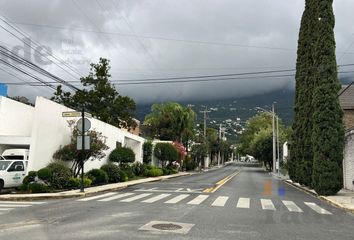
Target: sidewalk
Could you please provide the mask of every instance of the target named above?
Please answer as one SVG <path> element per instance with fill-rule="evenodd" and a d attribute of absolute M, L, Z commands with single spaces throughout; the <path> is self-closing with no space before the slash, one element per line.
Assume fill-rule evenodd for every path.
<path fill-rule="evenodd" d="M 25 194 L 8 194 L 0 195 L 0 201 L 8 201 L 31 200 L 55 199 L 78 197 L 83 197 L 95 194 L 104 192 L 117 190 L 121 189 L 138 184 L 164 180 L 178 177 L 192 175 L 193 173 L 184 172 L 180 172 L 176 174 L 157 177 L 153 177 L 135 180 L 130 181 L 104 185 L 100 186 L 90 187 L 85 189 L 85 192 L 80 192 L 80 190 L 73 190 L 55 193 L 47 193 Z"/>
<path fill-rule="evenodd" d="M 289 180 L 282 180 L 285 182 L 299 189 L 319 198 L 320 199 L 324 200 L 333 205 L 340 208 L 351 212 L 354 213 L 354 192 L 352 191 L 347 190 L 343 189 L 339 191 L 336 195 L 332 196 L 322 196 L 317 194 L 314 190 L 304 186 L 302 186 L 298 183 L 294 183 L 293 181 L 288 179 Z"/>

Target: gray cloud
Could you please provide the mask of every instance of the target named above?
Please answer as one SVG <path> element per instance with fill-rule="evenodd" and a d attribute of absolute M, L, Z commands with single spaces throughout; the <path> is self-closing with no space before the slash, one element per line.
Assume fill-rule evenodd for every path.
<path fill-rule="evenodd" d="M 112 66 L 112 79 L 161 78 L 175 76 L 186 76 L 233 73 L 295 68 L 298 32 L 300 21 L 305 1 L 264 0 L 182 0 L 178 1 L 154 0 L 100 0 L 48 1 L 32 0 L 28 1 L 12 0 L 2 0 L 0 4 L 0 13 L 26 32 L 35 40 L 51 48 L 55 54 L 66 60 L 85 75 L 88 71 L 90 62 L 97 62 L 100 57 L 110 58 Z M 276 89 L 293 87 L 294 81 L 292 77 L 287 78 L 245 79 L 214 82 L 116 86 L 122 94 L 129 95 L 139 102 L 190 99 L 213 99 L 231 97 L 247 96 Z M 354 29 L 352 11 L 354 4 L 352 0 L 333 1 L 336 18 L 336 35 L 338 64 L 354 63 Z M 50 96 L 51 91 L 44 88 L 22 87 L 10 87 L 10 94 L 31 96 L 38 95 Z M 10 47 L 21 43 L 0 29 L 0 41 Z M 68 80 L 74 79 L 52 63 L 43 67 Z M 19 81 L 0 72 L 0 80 Z M 192 40 L 196 42 L 180 41 L 171 40 Z"/>

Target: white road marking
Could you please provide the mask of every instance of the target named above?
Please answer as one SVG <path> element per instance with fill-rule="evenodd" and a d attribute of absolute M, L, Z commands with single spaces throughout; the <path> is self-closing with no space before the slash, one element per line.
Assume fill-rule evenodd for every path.
<path fill-rule="evenodd" d="M 305 204 L 313 210 L 320 214 L 324 214 L 331 215 L 333 214 L 328 211 L 320 207 L 315 203 L 311 202 L 304 202 Z"/>
<path fill-rule="evenodd" d="M 106 197 L 118 194 L 114 192 L 109 192 L 111 193 L 108 193 L 96 196 L 90 197 L 85 198 L 77 200 L 78 201 L 88 201 L 97 199 Z"/>
<path fill-rule="evenodd" d="M 171 195 L 172 194 L 160 194 L 156 196 L 142 201 L 142 202 L 147 203 L 152 203 L 167 197 Z"/>
<path fill-rule="evenodd" d="M 250 199 L 248 198 L 239 198 L 238 202 L 236 207 L 239 208 L 250 208 Z"/>
<path fill-rule="evenodd" d="M 98 200 L 98 201 L 102 202 L 106 202 L 118 199 L 129 196 L 134 195 L 134 193 L 122 193 L 124 194 L 120 194 L 116 195 L 106 198 Z"/>
<path fill-rule="evenodd" d="M 15 208 L 0 208 L 0 211 L 6 211 L 13 210 Z"/>
<path fill-rule="evenodd" d="M 130 202 L 146 197 L 152 195 L 152 193 L 143 193 L 145 194 L 140 194 L 136 196 L 132 197 L 122 200 L 120 201 L 123 202 Z"/>
<path fill-rule="evenodd" d="M 210 196 L 208 195 L 199 195 L 193 199 L 186 204 L 194 205 L 198 205 L 208 198 Z"/>
<path fill-rule="evenodd" d="M 276 209 L 273 203 L 270 199 L 261 199 L 261 201 L 262 209 L 267 210 L 276 210 Z"/>
<path fill-rule="evenodd" d="M 32 204 L 30 205 L 44 204 L 48 202 L 34 202 L 20 201 L 22 202 L 18 201 L 0 201 L 0 204 Z"/>
<path fill-rule="evenodd" d="M 18 208 L 29 207 L 33 205 L 20 205 L 6 204 L 0 204 L 0 208 L 14 207 L 12 208 L 20 207 Z"/>
<path fill-rule="evenodd" d="M 283 203 L 287 208 L 290 212 L 304 212 L 292 201 L 286 201 L 284 200 L 282 201 Z"/>
<path fill-rule="evenodd" d="M 174 204 L 179 202 L 188 197 L 189 196 L 191 195 L 189 194 L 181 194 L 165 202 L 166 203 L 170 204 Z"/>
<path fill-rule="evenodd" d="M 212 204 L 212 206 L 219 206 L 223 207 L 226 203 L 229 198 L 230 197 L 224 196 L 219 196 Z"/>

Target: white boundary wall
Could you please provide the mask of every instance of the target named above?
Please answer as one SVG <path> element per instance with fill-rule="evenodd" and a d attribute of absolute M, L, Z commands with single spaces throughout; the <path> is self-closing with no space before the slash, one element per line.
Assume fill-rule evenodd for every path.
<path fill-rule="evenodd" d="M 4 129 L 0 134 L 1 136 L 4 132 L 4 136 L 10 138 L 14 134 L 28 134 L 30 138 L 29 170 L 37 170 L 45 166 L 52 161 L 52 156 L 60 147 L 70 143 L 71 129 L 69 125 L 70 120 L 75 122 L 80 118 L 62 118 L 62 111 L 73 111 L 73 110 L 42 97 L 37 97 L 35 106 L 34 108 L 5 98 L 6 105 L 2 104 L 4 98 L 1 98 L 0 112 L 5 112 L 0 119 L 0 126 Z M 123 146 L 131 147 L 135 153 L 137 162 L 142 162 L 142 147 L 145 139 L 93 118 L 91 118 L 91 129 L 102 133 L 106 138 L 106 144 L 109 148 L 106 152 L 106 157 L 100 160 L 90 160 L 85 163 L 85 172 L 93 168 L 98 168 L 107 162 L 107 158 L 110 152 L 116 148 L 118 142 Z M 18 119 L 17 122 L 10 119 Z M 22 124 L 22 127 L 17 126 Z"/>

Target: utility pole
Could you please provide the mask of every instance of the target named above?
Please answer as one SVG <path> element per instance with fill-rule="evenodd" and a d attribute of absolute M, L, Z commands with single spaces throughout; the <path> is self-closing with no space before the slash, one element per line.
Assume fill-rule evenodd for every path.
<path fill-rule="evenodd" d="M 205 110 L 199 112 L 204 114 L 204 144 L 206 144 L 206 125 L 207 113 L 211 112 L 210 111 L 210 109 L 208 112 L 207 108 L 206 106 Z M 205 160 L 204 160 L 205 162 L 208 161 L 208 157 L 207 156 Z M 206 164 L 204 165 L 209 165 L 210 164 Z M 208 166 L 204 166 L 206 167 Z"/>
<path fill-rule="evenodd" d="M 272 124 L 273 140 L 273 173 L 276 173 L 276 144 L 275 127 L 275 115 L 274 102 L 272 105 Z"/>
<path fill-rule="evenodd" d="M 208 112 L 207 108 L 206 106 L 205 110 L 199 112 L 204 114 L 204 143 L 206 143 L 206 125 L 207 113 L 212 112 L 209 110 Z"/>
<path fill-rule="evenodd" d="M 221 141 L 222 141 L 221 137 L 222 137 L 221 131 L 222 127 L 222 124 L 220 124 L 219 127 L 219 147 L 221 146 Z M 220 148 L 219 148 L 218 155 L 218 167 L 220 165 L 221 155 L 221 153 Z"/>
<path fill-rule="evenodd" d="M 81 135 L 82 133 L 82 141 L 81 158 L 81 181 L 80 192 L 84 192 L 84 167 L 85 149 L 85 123 L 84 119 L 85 115 L 85 109 L 83 106 L 81 114 L 82 124 Z"/>
<path fill-rule="evenodd" d="M 279 118 L 278 116 L 276 117 L 277 123 L 277 134 L 276 132 L 277 138 L 277 157 L 278 169 L 277 172 L 279 177 L 280 175 L 280 157 L 279 142 Z"/>

